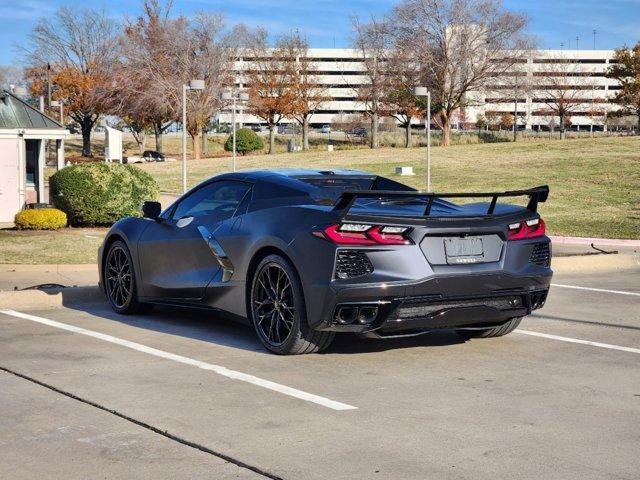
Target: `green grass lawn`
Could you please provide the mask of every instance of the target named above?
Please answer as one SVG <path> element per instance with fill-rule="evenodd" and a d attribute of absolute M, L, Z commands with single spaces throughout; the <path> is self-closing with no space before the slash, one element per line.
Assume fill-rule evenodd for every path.
<path fill-rule="evenodd" d="M 97 250 L 108 229 L 104 228 L 67 228 L 57 231 L 25 231 L 6 229 L 0 230 L 0 264 L 78 264 L 97 263 Z"/>
<path fill-rule="evenodd" d="M 612 137 L 610 138 L 532 141 L 504 143 L 457 145 L 446 148 L 432 148 L 432 189 L 439 192 L 498 191 L 525 188 L 546 184 L 552 189 L 549 200 L 539 208 L 547 223 L 549 232 L 556 235 L 589 236 L 612 238 L 640 238 L 640 137 Z M 317 150 L 301 153 L 238 157 L 238 169 L 289 167 L 330 168 L 354 168 L 387 176 L 420 188 L 424 187 L 426 149 L 387 148 L 378 150 L 360 149 L 329 152 Z M 181 188 L 181 162 L 144 164 L 140 167 L 154 176 L 159 183 L 161 191 L 179 193 Z M 231 158 L 204 159 L 187 163 L 189 186 L 231 168 Z M 399 177 L 394 174 L 395 166 L 412 166 L 417 174 L 413 177 Z"/>
<path fill-rule="evenodd" d="M 640 137 L 612 137 L 592 139 L 551 140 L 461 145 L 433 148 L 432 184 L 434 190 L 440 192 L 497 191 L 525 188 L 546 184 L 552 189 L 549 200 L 539 208 L 551 234 L 613 238 L 640 238 Z M 352 168 L 384 175 L 420 188 L 425 186 L 425 149 L 386 148 L 374 150 L 360 149 L 329 152 L 318 150 L 301 153 L 238 157 L 238 169 L 287 167 L 330 168 Z M 97 249 L 106 229 L 74 229 L 70 228 L 54 232 L 32 232 L 0 230 L 0 263 L 95 263 Z M 163 192 L 179 193 L 181 188 L 181 162 L 147 163 L 139 167 L 155 176 Z M 189 186 L 208 178 L 231 169 L 231 157 L 202 160 L 188 162 Z M 400 178 L 394 174 L 395 166 L 413 166 L 417 176 Z"/>

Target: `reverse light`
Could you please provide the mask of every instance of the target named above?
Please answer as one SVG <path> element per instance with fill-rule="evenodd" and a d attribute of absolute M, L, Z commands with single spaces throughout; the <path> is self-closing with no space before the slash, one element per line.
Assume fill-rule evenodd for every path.
<path fill-rule="evenodd" d="M 517 223 L 510 224 L 507 234 L 507 240 L 519 240 L 544 236 L 546 229 L 545 223 L 542 218 L 537 218 L 524 221 Z"/>
<path fill-rule="evenodd" d="M 344 223 L 346 224 L 332 224 L 321 231 L 311 232 L 315 235 L 321 238 L 325 238 L 337 244 L 344 245 L 405 245 L 413 243 L 405 235 L 410 229 L 406 227 L 395 227 L 387 226 Z"/>

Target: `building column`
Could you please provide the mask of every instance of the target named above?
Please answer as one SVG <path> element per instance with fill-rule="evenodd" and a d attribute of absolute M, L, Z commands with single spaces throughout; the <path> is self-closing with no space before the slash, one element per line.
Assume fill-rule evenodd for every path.
<path fill-rule="evenodd" d="M 45 198 L 44 191 L 44 166 L 46 162 L 46 140 L 41 138 L 39 145 L 38 159 L 37 168 L 37 200 L 39 203 L 43 203 Z"/>
<path fill-rule="evenodd" d="M 63 139 L 59 139 L 57 140 L 56 141 L 56 151 L 57 165 L 57 169 L 58 171 L 62 169 L 65 165 L 64 146 L 64 141 Z"/>
<path fill-rule="evenodd" d="M 21 210 L 25 207 L 26 197 L 26 146 L 25 141 L 21 134 L 18 139 L 18 157 L 19 179 L 19 206 Z"/>

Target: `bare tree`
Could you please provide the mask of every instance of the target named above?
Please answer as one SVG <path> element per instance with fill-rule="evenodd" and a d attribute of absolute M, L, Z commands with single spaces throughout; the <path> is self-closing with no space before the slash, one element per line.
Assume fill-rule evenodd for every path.
<path fill-rule="evenodd" d="M 385 79 L 386 59 L 388 53 L 390 37 L 385 23 L 374 18 L 367 23 L 363 23 L 355 16 L 352 20 L 355 33 L 354 46 L 363 59 L 364 69 L 362 74 L 365 78 L 365 82 L 356 88 L 357 101 L 364 105 L 365 113 L 370 118 L 370 147 L 375 149 L 379 146 L 378 123 L 383 110 L 383 102 L 386 85 Z"/>
<path fill-rule="evenodd" d="M 477 99 L 470 96 L 468 92 L 483 90 L 488 82 L 510 68 L 529 48 L 530 40 L 522 34 L 527 23 L 524 16 L 504 10 L 500 0 L 405 0 L 395 7 L 389 20 L 395 44 L 413 52 L 414 60 L 422 67 L 422 84 L 430 88 L 443 131 L 443 145 L 450 145 L 452 118 L 456 111 L 477 103 Z"/>
<path fill-rule="evenodd" d="M 616 50 L 614 57 L 616 61 L 609 69 L 607 73 L 608 77 L 618 80 L 622 88 L 616 94 L 613 100 L 615 103 L 621 106 L 624 114 L 632 114 L 636 116 L 638 121 L 637 125 L 640 134 L 640 41 L 632 48 L 624 47 Z"/>
<path fill-rule="evenodd" d="M 536 100 L 546 105 L 545 111 L 540 111 L 536 114 L 559 117 L 560 139 L 564 139 L 566 135 L 566 127 L 570 125 L 570 118 L 572 114 L 584 108 L 589 109 L 588 102 L 583 93 L 586 89 L 591 89 L 580 79 L 577 62 L 573 59 L 564 57 L 560 58 L 549 59 L 549 62 L 544 64 L 544 71 L 534 72 L 533 88 Z"/>
<path fill-rule="evenodd" d="M 393 117 L 405 131 L 405 148 L 412 148 L 412 129 L 411 122 L 414 117 L 419 117 L 423 111 L 420 103 L 413 93 L 413 89 L 419 82 L 420 72 L 415 63 L 405 51 L 396 48 L 389 52 L 385 65 L 385 70 L 382 103 L 382 110 L 384 114 Z"/>
<path fill-rule="evenodd" d="M 174 20 L 170 18 L 172 2 L 168 1 L 163 7 L 158 0 L 146 0 L 143 5 L 143 13 L 133 21 L 127 21 L 121 41 L 123 55 L 122 72 L 128 83 L 125 97 L 128 97 L 124 105 L 133 104 L 136 110 L 144 109 L 145 123 L 151 122 L 154 134 L 157 151 L 163 152 L 163 134 L 176 118 L 175 105 L 172 109 L 172 104 L 175 100 L 175 94 L 167 92 L 165 83 L 155 81 L 158 76 L 166 77 L 172 74 L 171 60 L 168 56 L 169 50 L 167 44 L 172 41 L 169 37 Z"/>
<path fill-rule="evenodd" d="M 28 61 L 34 71 L 50 65 L 53 72 L 54 99 L 64 100 L 68 114 L 80 125 L 83 139 L 83 156 L 91 156 L 90 134 L 93 127 L 101 114 L 108 111 L 113 99 L 111 69 L 118 57 L 117 26 L 103 11 L 62 7 L 50 18 L 41 19 L 30 34 L 31 47 L 27 51 Z M 33 83 L 30 87 L 33 93 L 40 88 L 41 84 Z"/>
<path fill-rule="evenodd" d="M 296 89 L 293 82 L 291 66 L 291 57 L 286 44 L 286 39 L 280 39 L 274 48 L 269 47 L 266 30 L 260 28 L 252 36 L 246 49 L 248 68 L 246 72 L 249 95 L 249 112 L 267 122 L 269 130 L 269 154 L 275 154 L 275 137 L 276 127 L 283 118 L 293 114 Z"/>
<path fill-rule="evenodd" d="M 281 39 L 280 50 L 288 64 L 293 92 L 291 115 L 302 127 L 302 149 L 309 150 L 309 128 L 310 120 L 314 113 L 330 100 L 327 90 L 318 79 L 315 65 L 309 60 L 308 43 L 297 32 L 290 37 Z"/>
<path fill-rule="evenodd" d="M 238 37 L 235 29 L 227 29 L 224 17 L 219 14 L 198 13 L 192 18 L 181 17 L 169 18 L 170 3 L 163 8 L 155 0 L 145 2 L 145 14 L 135 22 L 128 24 L 125 33 L 129 46 L 125 48 L 126 63 L 131 71 L 144 76 L 146 80 L 143 96 L 153 112 L 153 124 L 158 138 L 170 119 L 179 120 L 182 110 L 182 86 L 192 79 L 204 79 L 205 90 L 190 92 L 187 99 L 188 122 L 185 127 L 192 138 L 194 157 L 199 160 L 201 151 L 201 135 L 211 119 L 223 106 L 220 94 L 224 87 L 233 84 L 233 65 L 238 53 Z"/>

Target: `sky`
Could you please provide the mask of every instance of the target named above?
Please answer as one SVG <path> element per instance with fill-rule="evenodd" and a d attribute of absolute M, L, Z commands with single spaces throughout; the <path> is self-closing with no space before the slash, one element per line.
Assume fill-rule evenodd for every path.
<path fill-rule="evenodd" d="M 396 2 L 388 0 L 226 0 L 174 0 L 173 12 L 187 15 L 200 11 L 223 12 L 229 23 L 244 23 L 250 26 L 263 26 L 274 36 L 285 34 L 297 29 L 307 38 L 311 47 L 349 47 L 352 36 L 350 16 L 355 15 L 365 18 L 389 11 Z M 594 41 L 592 31 L 596 30 L 596 49 L 612 49 L 626 44 L 631 46 L 640 40 L 640 0 L 503 0 L 506 8 L 525 14 L 529 20 L 529 33 L 535 36 L 541 48 L 560 49 L 563 42 L 565 48 L 576 48 L 576 35 L 580 39 L 578 45 L 581 49 L 593 48 Z M 139 14 L 142 0 L 86 0 L 82 2 L 65 0 L 0 0 L 0 17 L 3 21 L 0 31 L 0 65 L 19 65 L 21 60 L 20 48 L 28 44 L 28 34 L 40 18 L 52 15 L 58 7 L 65 5 L 71 6 L 83 4 L 94 8 L 103 9 L 116 20 L 121 21 L 126 17 L 133 18 Z"/>

